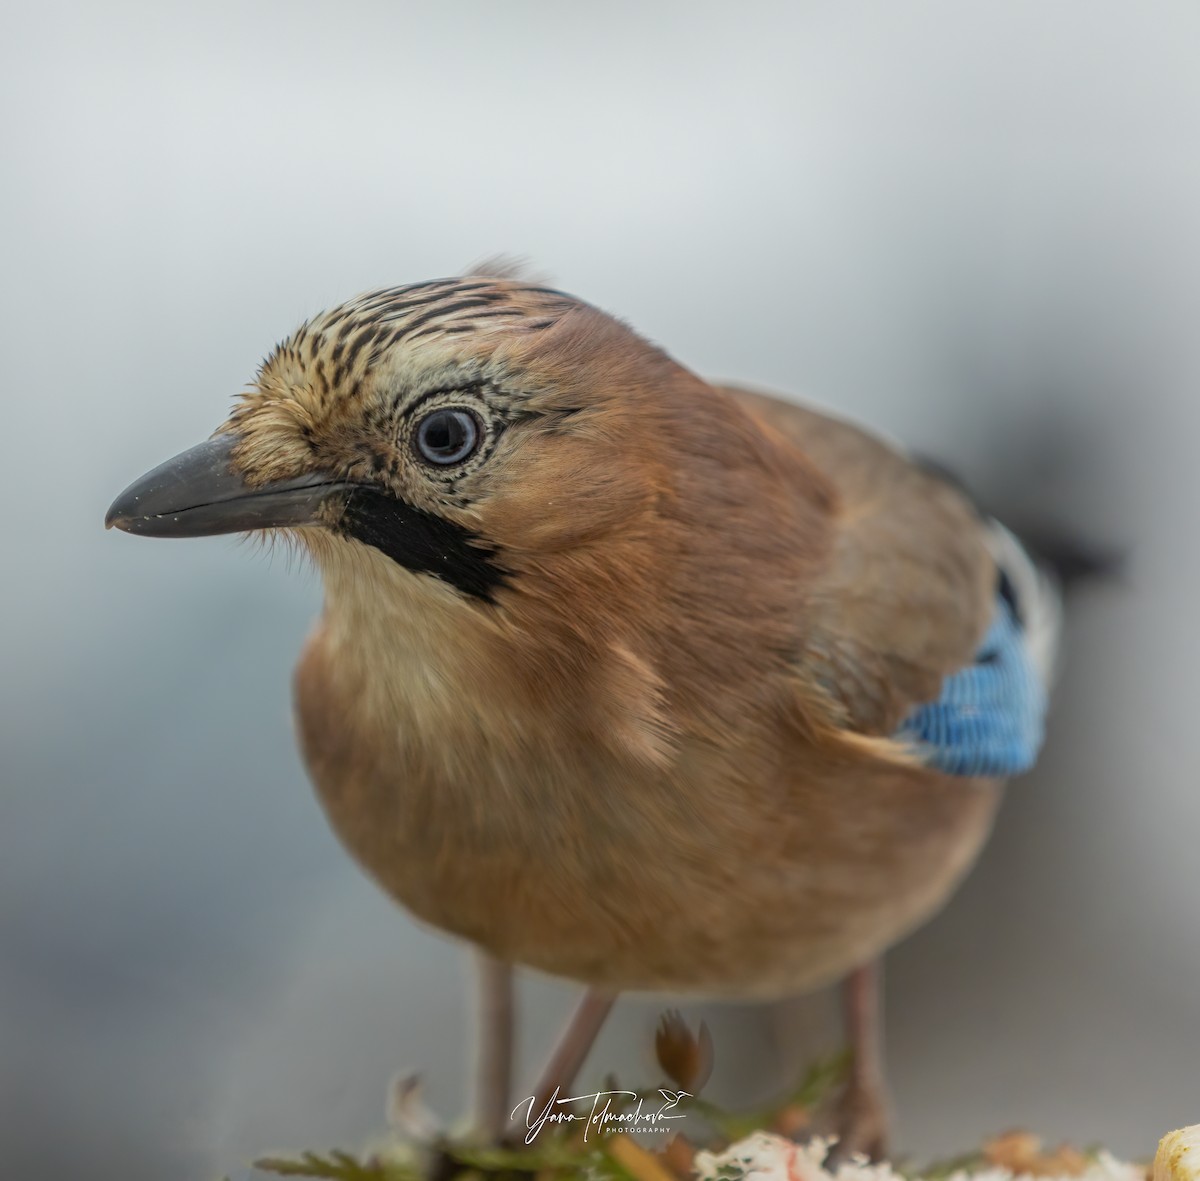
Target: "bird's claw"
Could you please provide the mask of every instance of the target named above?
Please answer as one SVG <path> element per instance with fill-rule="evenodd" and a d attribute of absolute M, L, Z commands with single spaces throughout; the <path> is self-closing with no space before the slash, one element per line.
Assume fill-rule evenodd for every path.
<path fill-rule="evenodd" d="M 881 1160 L 886 1156 L 890 1121 L 886 1103 L 881 1092 L 852 1081 L 847 1086 L 838 1105 L 835 1120 L 836 1140 L 830 1149 L 825 1161 L 826 1169 L 834 1170 L 841 1164 L 863 1155 L 872 1162 Z"/>

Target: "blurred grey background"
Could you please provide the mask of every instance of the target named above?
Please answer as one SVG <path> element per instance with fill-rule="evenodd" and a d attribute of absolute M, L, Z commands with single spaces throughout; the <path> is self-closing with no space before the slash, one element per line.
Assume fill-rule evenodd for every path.
<path fill-rule="evenodd" d="M 1200 729 L 1195 716 L 1200 309 L 1200 9 L 1189 3 L 987 2 L 736 4 L 84 3 L 8 5 L 0 61 L 4 488 L 0 708 L 0 1152 L 12 1176 L 127 1178 L 243 1176 L 255 1152 L 355 1144 L 382 1128 L 385 1081 L 398 1069 L 423 1069 L 430 1102 L 448 1118 L 465 1109 L 469 991 L 463 950 L 417 927 L 365 881 L 329 835 L 291 745 L 288 672 L 321 596 L 311 573 L 226 539 L 155 543 L 102 532 L 105 506 L 132 477 L 211 432 L 268 348 L 306 316 L 365 288 L 444 275 L 497 251 L 524 256 L 568 290 L 621 314 L 697 370 L 795 392 L 854 415 L 957 468 L 999 509 L 1133 547 L 1125 584 L 1084 590 L 1071 605 L 1062 688 L 1042 766 L 1013 789 L 984 861 L 948 910 L 889 959 L 889 1044 L 902 1147 L 921 1157 L 950 1153 L 1010 1124 L 1146 1156 L 1164 1130 L 1200 1119 Z M 800 1069 L 795 1043 L 835 1039 L 822 998 L 795 1014 L 707 1010 L 718 1038 L 717 1098 L 749 1103 Z M 591 1065 L 649 1081 L 648 1034 L 660 1005 L 626 1003 Z M 533 981 L 523 994 L 525 1065 L 542 1056 L 573 994 L 563 985 Z"/>

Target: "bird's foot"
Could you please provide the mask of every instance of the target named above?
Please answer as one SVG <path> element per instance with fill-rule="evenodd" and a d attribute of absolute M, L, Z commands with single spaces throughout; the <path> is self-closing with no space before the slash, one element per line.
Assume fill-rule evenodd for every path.
<path fill-rule="evenodd" d="M 826 1167 L 831 1169 L 858 1156 L 865 1156 L 872 1162 L 884 1159 L 887 1150 L 890 1120 L 887 1102 L 881 1088 L 872 1087 L 853 1079 L 847 1085 L 836 1110 L 835 1121 L 836 1142 L 830 1150 L 826 1159 Z"/>

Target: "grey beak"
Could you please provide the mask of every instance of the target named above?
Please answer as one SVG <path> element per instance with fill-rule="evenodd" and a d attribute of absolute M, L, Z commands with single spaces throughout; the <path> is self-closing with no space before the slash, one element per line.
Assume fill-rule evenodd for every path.
<path fill-rule="evenodd" d="M 350 486 L 324 475 L 316 474 L 251 488 L 231 466 L 231 454 L 239 439 L 235 434 L 223 434 L 190 448 L 141 477 L 116 498 L 105 517 L 106 528 L 116 527 L 128 533 L 164 537 L 195 537 L 316 523 L 316 511 L 334 493 Z"/>

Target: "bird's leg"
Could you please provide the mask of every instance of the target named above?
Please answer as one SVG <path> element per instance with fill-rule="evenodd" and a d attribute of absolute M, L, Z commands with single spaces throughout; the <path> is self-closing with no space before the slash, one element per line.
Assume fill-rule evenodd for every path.
<path fill-rule="evenodd" d="M 834 1161 L 844 1160 L 857 1153 L 864 1153 L 872 1160 L 881 1160 L 886 1150 L 889 1120 L 888 1100 L 883 1066 L 882 993 L 882 961 L 878 959 L 851 972 L 843 984 L 843 1006 L 845 1030 L 852 1056 L 849 1078 L 838 1109 L 836 1127 L 838 1142 L 830 1155 Z"/>
<path fill-rule="evenodd" d="M 507 1127 L 510 1109 L 514 1030 L 514 994 L 512 966 L 479 950 L 479 1030 L 475 1104 L 478 1129 L 488 1144 L 499 1142 Z"/>
<path fill-rule="evenodd" d="M 534 1118 L 552 1101 L 555 1091 L 571 1085 L 587 1057 L 615 1001 L 615 995 L 595 989 L 588 989 L 572 1015 L 544 1069 L 534 1093 L 531 1111 Z"/>

